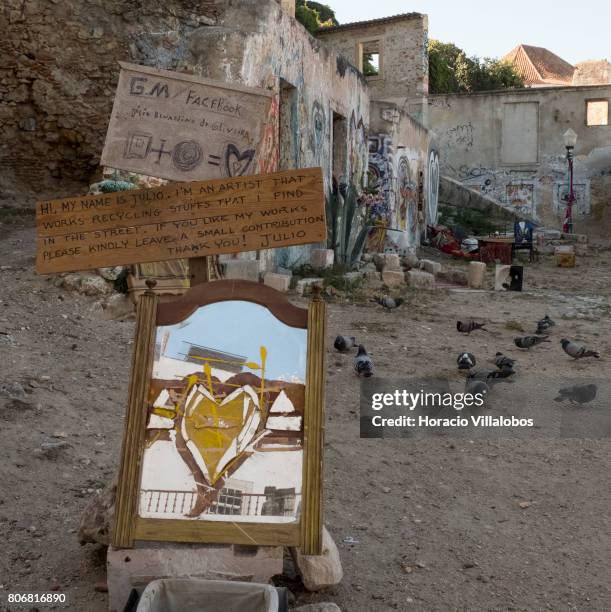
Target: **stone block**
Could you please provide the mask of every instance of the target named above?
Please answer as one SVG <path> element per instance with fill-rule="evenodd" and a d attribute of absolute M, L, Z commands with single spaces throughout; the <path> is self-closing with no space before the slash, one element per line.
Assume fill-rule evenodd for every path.
<path fill-rule="evenodd" d="M 402 260 L 403 265 L 408 269 L 418 269 L 420 266 L 420 261 L 416 255 L 411 253 L 405 255 Z"/>
<path fill-rule="evenodd" d="M 565 246 L 556 246 L 554 253 L 556 265 L 560 267 L 575 267 L 575 247 L 572 245 Z"/>
<path fill-rule="evenodd" d="M 468 275 L 466 271 L 460 270 L 445 269 L 440 272 L 437 276 L 438 278 L 447 282 L 465 286 L 468 285 Z"/>
<path fill-rule="evenodd" d="M 317 270 L 321 269 L 325 269 L 333 266 L 334 262 L 334 251 L 331 249 L 312 249 L 310 256 L 310 264 L 313 268 Z"/>
<path fill-rule="evenodd" d="M 223 276 L 227 279 L 238 279 L 247 280 L 255 282 L 259 282 L 259 262 L 255 260 L 236 259 L 234 260 L 228 260 L 222 263 L 223 267 Z"/>
<path fill-rule="evenodd" d="M 409 287 L 417 289 L 432 289 L 434 285 L 434 281 L 435 279 L 433 275 L 427 272 L 419 270 L 409 270 L 405 275 L 405 279 Z"/>
<path fill-rule="evenodd" d="M 442 267 L 441 263 L 430 260 L 424 259 L 420 261 L 420 267 L 426 272 L 436 275 L 441 272 Z"/>
<path fill-rule="evenodd" d="M 402 270 L 385 270 L 381 272 L 381 276 L 383 283 L 390 287 L 391 286 L 395 286 L 401 284 L 405 282 L 405 276 Z"/>
<path fill-rule="evenodd" d="M 126 320 L 135 317 L 135 307 L 134 303 L 127 295 L 115 293 L 105 301 L 103 314 L 104 318 L 110 320 Z"/>
<path fill-rule="evenodd" d="M 348 282 L 349 283 L 354 283 L 362 279 L 363 278 L 363 274 L 361 272 L 357 271 L 351 271 L 353 272 L 348 272 L 343 275 L 344 280 Z"/>
<path fill-rule="evenodd" d="M 373 261 L 376 266 L 376 269 L 381 272 L 387 270 L 395 271 L 399 271 L 402 269 L 400 259 L 398 254 L 394 253 L 377 253 L 373 255 Z"/>
<path fill-rule="evenodd" d="M 264 274 L 263 280 L 264 284 L 277 290 L 282 292 L 286 292 L 289 290 L 292 277 L 288 275 L 276 273 L 268 272 Z"/>
<path fill-rule="evenodd" d="M 495 268 L 495 291 L 504 291 L 508 289 L 503 285 L 509 285 L 510 281 L 510 275 L 511 265 L 505 265 L 497 264 Z"/>
<path fill-rule="evenodd" d="M 296 287 L 297 293 L 300 295 L 306 295 L 311 292 L 313 286 L 324 287 L 324 280 L 321 278 L 305 278 L 298 281 Z"/>
<path fill-rule="evenodd" d="M 339 584 L 344 576 L 338 549 L 327 529 L 323 526 L 322 549 L 322 555 L 303 555 L 298 548 L 290 548 L 297 568 L 302 578 L 303 583 L 306 589 L 310 591 L 316 591 Z"/>
<path fill-rule="evenodd" d="M 475 289 L 482 289 L 484 285 L 486 269 L 486 264 L 482 262 L 471 261 L 469 265 L 468 278 L 468 287 Z"/>
<path fill-rule="evenodd" d="M 220 545 L 160 544 L 130 549 L 117 549 L 109 547 L 107 553 L 107 575 L 109 606 L 110 612 L 122 612 L 132 587 L 141 588 L 153 580 L 165 578 L 181 578 L 188 577 L 218 580 L 238 580 L 247 582 L 268 583 L 273 576 L 282 573 L 283 561 L 283 547 L 267 547 Z"/>

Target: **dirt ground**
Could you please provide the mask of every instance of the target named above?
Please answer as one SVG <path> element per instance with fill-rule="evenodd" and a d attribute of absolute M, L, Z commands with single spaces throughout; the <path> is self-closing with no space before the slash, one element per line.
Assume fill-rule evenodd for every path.
<path fill-rule="evenodd" d="M 525 268 L 525 292 L 510 294 L 448 291 L 406 292 L 407 303 L 391 314 L 365 299 L 335 301 L 329 304 L 325 462 L 325 522 L 339 547 L 344 568 L 342 585 L 313 595 L 296 588 L 298 604 L 334 600 L 344 612 L 394 611 L 555 611 L 604 612 L 611 609 L 611 486 L 611 442 L 607 439 L 470 440 L 449 438 L 364 440 L 359 438 L 359 384 L 352 371 L 352 357 L 334 353 L 331 340 L 338 332 L 358 336 L 374 357 L 377 377 L 405 377 L 438 374 L 459 380 L 455 363 L 459 350 L 472 350 L 483 364 L 499 349 L 518 358 L 518 377 L 523 377 L 527 389 L 580 376 L 605 378 L 611 374 L 611 250 L 601 250 L 569 270 L 555 268 L 550 257 Z M 94 307 L 95 299 L 55 287 L 53 278 L 37 276 L 34 269 L 35 234 L 30 221 L 0 226 L 0 385 L 21 384 L 27 393 L 23 399 L 0 396 L 0 416 L 3 464 L 0 470 L 0 592 L 56 590 L 69 593 L 72 610 L 95 612 L 106 610 L 107 596 L 93 588 L 104 579 L 104 548 L 78 545 L 76 534 L 80 513 L 91 496 L 108 482 L 117 468 L 132 346 L 133 322 L 104 321 Z M 522 354 L 512 345 L 516 321 L 531 333 L 535 321 L 547 313 L 559 322 L 552 342 Z M 584 341 L 601 352 L 603 358 L 575 363 L 561 352 L 556 339 L 566 336 Z M 493 334 L 475 333 L 466 339 L 454 329 L 457 317 L 486 320 Z M 47 442 L 66 442 L 60 449 Z"/>

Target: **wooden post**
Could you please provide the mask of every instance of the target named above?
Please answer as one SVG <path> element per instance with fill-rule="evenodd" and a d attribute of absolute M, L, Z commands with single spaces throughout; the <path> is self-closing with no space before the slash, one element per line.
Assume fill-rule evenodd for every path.
<path fill-rule="evenodd" d="M 324 368 L 326 321 L 325 311 L 326 305 L 320 294 L 320 288 L 315 287 L 308 311 L 308 343 L 307 380 L 305 396 L 304 433 L 304 477 L 302 498 L 304 506 L 302 517 L 302 551 L 304 555 L 322 555 L 323 508 L 322 503 L 323 467 L 324 415 L 325 372 Z"/>
<path fill-rule="evenodd" d="M 112 545 L 117 548 L 129 548 L 133 546 L 133 528 L 138 510 L 139 494 L 140 488 L 139 484 L 141 470 L 140 459 L 142 455 L 141 449 L 144 443 L 145 426 L 147 414 L 147 393 L 152 369 L 155 340 L 156 316 L 158 299 L 153 290 L 156 284 L 155 280 L 146 280 L 148 289 L 138 300 L 134 351 L 132 358 L 131 378 L 129 385 L 128 408 L 121 453 L 121 467 L 118 480 L 114 526 L 112 537 Z"/>

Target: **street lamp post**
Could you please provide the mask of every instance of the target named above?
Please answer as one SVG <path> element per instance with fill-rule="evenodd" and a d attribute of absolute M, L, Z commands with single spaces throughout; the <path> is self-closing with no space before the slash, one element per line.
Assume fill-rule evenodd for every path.
<path fill-rule="evenodd" d="M 572 208 L 576 198 L 575 197 L 573 181 L 574 175 L 573 167 L 574 157 L 573 151 L 575 147 L 577 139 L 577 135 L 570 127 L 563 135 L 565 147 L 567 152 L 566 157 L 568 163 L 569 175 L 569 192 L 567 200 L 567 204 L 563 226 L 563 233 L 569 234 L 573 233 L 573 215 Z"/>

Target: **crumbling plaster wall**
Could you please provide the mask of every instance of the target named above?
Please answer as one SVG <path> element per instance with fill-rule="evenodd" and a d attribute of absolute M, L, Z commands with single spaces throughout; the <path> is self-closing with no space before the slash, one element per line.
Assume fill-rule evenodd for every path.
<path fill-rule="evenodd" d="M 345 27 L 322 29 L 316 34 L 319 39 L 329 44 L 358 68 L 359 62 L 359 43 L 375 40 L 380 41 L 381 71 L 379 76 L 366 77 L 372 100 L 381 100 L 393 103 L 422 123 L 426 124 L 428 85 L 428 16 L 412 12 L 404 17 L 381 22 Z"/>
<path fill-rule="evenodd" d="M 203 26 L 214 23 L 216 8 L 213 0 L 142 0 L 137 3 L 127 0 L 5 0 L 0 5 L 0 51 L 2 58 L 0 65 L 0 204 L 14 201 L 16 195 L 51 197 L 80 193 L 98 166 L 119 71 L 117 62 L 123 60 L 176 70 L 187 57 L 189 36 Z"/>
<path fill-rule="evenodd" d="M 201 29 L 192 34 L 188 43 L 190 54 L 189 69 L 208 77 L 241 83 L 252 86 L 276 88 L 280 82 L 282 92 L 277 98 L 269 125 L 266 159 L 270 164 L 259 171 L 271 170 L 276 162 L 281 167 L 306 167 L 319 166 L 323 167 L 326 189 L 330 189 L 333 177 L 340 183 L 352 183 L 360 187 L 364 179 L 367 163 L 367 135 L 369 120 L 369 92 L 363 76 L 343 58 L 322 42 L 311 37 L 301 24 L 272 0 L 229 0 L 222 5 L 217 25 Z M 276 264 L 293 265 L 306 261 L 310 248 L 306 246 L 279 250 Z M 334 118 L 345 121 L 345 130 L 334 137 Z"/>
<path fill-rule="evenodd" d="M 577 229 L 590 218 L 590 213 L 596 209 L 598 215 L 609 215 L 611 195 L 604 187 L 607 183 L 601 178 L 611 174 L 611 126 L 586 126 L 586 99 L 611 99 L 611 86 L 591 86 L 593 87 L 544 88 L 463 94 L 429 96 L 429 122 L 439 142 L 442 173 L 458 180 L 465 185 L 479 190 L 484 194 L 537 219 L 551 227 L 557 227 L 563 218 L 568 190 L 568 175 L 563 133 L 571 127 L 578 135 L 575 157 L 575 191 L 577 199 L 574 212 Z M 503 125 L 505 104 L 536 103 L 538 110 L 536 133 L 537 160 L 530 163 L 506 163 L 503 158 Z M 518 144 L 511 153 L 519 154 L 520 144 L 534 135 L 523 133 L 513 140 Z"/>
<path fill-rule="evenodd" d="M 372 102 L 371 107 L 371 120 L 369 140 L 369 162 L 368 183 L 370 188 L 376 187 L 383 204 L 387 208 L 389 225 L 394 231 L 387 232 L 388 240 L 400 252 L 414 251 L 420 242 L 420 236 L 426 229 L 426 223 L 435 223 L 437 214 L 438 183 L 429 185 L 436 180 L 429 161 L 436 159 L 437 153 L 436 146 L 430 131 L 405 113 L 400 111 L 393 105 L 381 102 Z"/>

